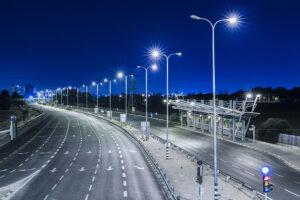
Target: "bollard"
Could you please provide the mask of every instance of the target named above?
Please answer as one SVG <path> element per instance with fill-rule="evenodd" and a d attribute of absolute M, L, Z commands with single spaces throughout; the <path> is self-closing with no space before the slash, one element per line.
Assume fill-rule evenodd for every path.
<path fill-rule="evenodd" d="M 16 116 L 12 115 L 10 119 L 10 134 L 11 140 L 15 139 L 16 137 Z"/>

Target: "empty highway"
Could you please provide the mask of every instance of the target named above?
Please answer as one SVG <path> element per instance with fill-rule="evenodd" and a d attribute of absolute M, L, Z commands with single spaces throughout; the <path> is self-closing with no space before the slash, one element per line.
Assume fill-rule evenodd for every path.
<path fill-rule="evenodd" d="M 1 148 L 0 167 L 0 199 L 37 199 L 48 200 L 60 199 L 64 200 L 115 199 L 153 199 L 157 200 L 164 199 L 164 194 L 155 178 L 144 157 L 135 143 L 128 139 L 120 129 L 98 119 L 69 111 L 64 111 L 57 109 L 47 108 L 45 120 L 35 128 L 26 133 L 15 141 Z"/>
<path fill-rule="evenodd" d="M 261 168 L 268 165 L 272 170 L 272 174 L 271 176 L 274 190 L 269 195 L 272 199 L 277 200 L 285 199 L 294 200 L 300 200 L 300 172 L 299 172 L 288 166 L 278 159 L 268 154 L 263 153 L 226 141 L 218 140 L 219 165 L 219 169 L 247 184 L 258 191 L 262 193 L 262 177 Z M 177 124 L 170 123 L 169 135 L 171 142 L 191 153 L 196 156 L 198 160 L 203 160 L 211 165 L 213 164 L 213 137 L 190 130 L 179 128 Z M 150 119 L 151 123 L 151 133 L 165 139 L 165 121 Z M 129 115 L 128 118 L 129 122 L 135 127 L 139 129 L 140 127 L 140 121 L 144 121 L 144 117 Z M 113 116 L 118 120 L 118 115 L 116 114 Z"/>

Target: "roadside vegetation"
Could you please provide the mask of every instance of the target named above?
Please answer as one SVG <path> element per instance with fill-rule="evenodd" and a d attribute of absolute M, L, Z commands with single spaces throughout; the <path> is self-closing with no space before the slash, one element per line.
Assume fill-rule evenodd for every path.
<path fill-rule="evenodd" d="M 31 109 L 24 100 L 22 96 L 15 92 L 10 95 L 8 91 L 6 90 L 2 90 L 0 94 L 0 130 L 6 129 L 9 128 L 10 118 L 13 114 L 14 115 L 18 118 L 17 119 L 18 122 L 23 121 L 32 116 L 40 114 L 38 113 L 40 112 Z"/>

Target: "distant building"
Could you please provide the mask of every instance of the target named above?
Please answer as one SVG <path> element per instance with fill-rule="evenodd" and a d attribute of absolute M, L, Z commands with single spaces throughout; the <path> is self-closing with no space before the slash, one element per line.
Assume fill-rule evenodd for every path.
<path fill-rule="evenodd" d="M 35 97 L 36 95 L 36 88 L 32 85 L 26 85 L 25 88 L 25 92 L 24 96 L 25 98 L 29 98 L 30 96 Z"/>
<path fill-rule="evenodd" d="M 13 85 L 11 87 L 11 94 L 14 94 L 12 93 L 17 92 L 19 95 L 24 96 L 25 94 L 25 87 L 20 85 L 15 85 L 17 86 Z"/>

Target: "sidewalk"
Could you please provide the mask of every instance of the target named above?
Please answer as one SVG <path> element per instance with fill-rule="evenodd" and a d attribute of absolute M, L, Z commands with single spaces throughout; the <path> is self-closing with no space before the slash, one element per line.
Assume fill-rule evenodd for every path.
<path fill-rule="evenodd" d="M 173 148 L 171 152 L 170 159 L 168 160 L 165 159 L 165 148 L 163 143 L 157 140 L 151 138 L 147 141 L 143 141 L 144 146 L 149 149 L 152 154 L 166 173 L 171 183 L 175 188 L 175 193 L 181 197 L 180 199 L 193 200 L 200 199 L 198 194 L 198 190 L 199 184 L 196 183 L 196 177 L 197 167 L 196 163 L 191 160 L 184 154 L 179 151 Z M 249 191 L 249 193 L 243 190 L 240 190 L 237 185 L 234 185 L 228 182 L 219 176 L 219 187 L 220 199 L 225 200 L 249 200 L 254 198 L 255 194 Z M 203 200 L 209 200 L 213 199 L 213 172 L 208 166 L 204 165 L 203 189 L 204 188 Z M 134 128 L 130 127 L 123 127 L 137 138 L 141 140 L 141 133 Z"/>

